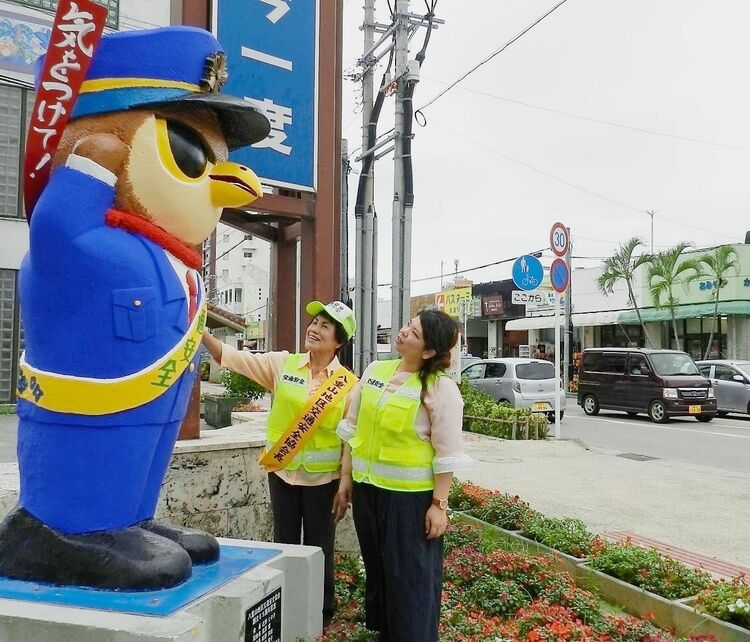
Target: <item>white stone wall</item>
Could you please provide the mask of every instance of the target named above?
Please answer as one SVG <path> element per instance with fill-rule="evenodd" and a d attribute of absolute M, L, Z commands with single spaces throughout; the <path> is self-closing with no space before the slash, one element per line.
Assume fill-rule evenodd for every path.
<path fill-rule="evenodd" d="M 257 463 L 265 441 L 266 412 L 254 413 L 234 413 L 233 418 L 243 421 L 231 427 L 201 432 L 201 440 L 178 441 L 162 490 L 157 509 L 157 517 L 166 521 L 205 530 L 217 536 L 266 541 L 272 541 L 273 526 L 266 472 Z M 355 552 L 359 550 L 350 514 L 338 525 L 336 547 L 339 552 Z"/>
<path fill-rule="evenodd" d="M 741 360 L 745 360 L 750 359 L 750 317 L 744 316 L 729 317 L 730 323 L 728 331 L 729 358 Z"/>

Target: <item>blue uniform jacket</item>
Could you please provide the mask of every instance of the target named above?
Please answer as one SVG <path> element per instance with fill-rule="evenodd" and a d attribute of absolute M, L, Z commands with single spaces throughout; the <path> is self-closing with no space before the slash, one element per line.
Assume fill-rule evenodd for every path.
<path fill-rule="evenodd" d="M 30 251 L 24 259 L 20 273 L 20 294 L 27 363 L 39 369 L 63 374 L 99 378 L 115 378 L 134 373 L 149 365 L 176 345 L 187 330 L 188 323 L 185 291 L 163 249 L 149 239 L 106 225 L 105 214 L 114 202 L 114 188 L 92 176 L 68 167 L 57 167 L 33 212 L 30 229 Z M 154 424 L 183 419 L 196 373 L 192 373 L 186 369 L 181 378 L 156 400 L 137 408 L 103 416 L 86 416 L 42 410 L 26 400 L 18 400 L 19 417 L 52 423 L 86 425 Z M 199 349 L 192 361 L 197 364 L 201 355 Z"/>

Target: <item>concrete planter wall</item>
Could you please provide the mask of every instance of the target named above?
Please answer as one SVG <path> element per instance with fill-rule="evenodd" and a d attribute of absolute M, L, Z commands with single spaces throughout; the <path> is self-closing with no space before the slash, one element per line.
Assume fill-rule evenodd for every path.
<path fill-rule="evenodd" d="M 453 511 L 454 520 L 476 525 L 499 539 L 533 554 L 540 554 L 550 556 L 559 568 L 570 573 L 581 587 L 593 592 L 612 605 L 620 607 L 630 614 L 642 617 L 647 614 L 653 623 L 661 628 L 673 630 L 679 637 L 702 634 L 713 635 L 722 642 L 750 642 L 750 630 L 735 625 L 698 612 L 692 606 L 695 596 L 679 600 L 669 600 L 591 568 L 585 558 L 576 558 L 524 537 L 517 531 L 505 530 L 462 512 Z"/>
<path fill-rule="evenodd" d="M 267 474 L 258 463 L 265 441 L 266 412 L 234 413 L 234 420 L 240 422 L 224 429 L 204 431 L 200 439 L 177 442 L 157 507 L 157 517 L 172 523 L 203 529 L 217 536 L 270 542 L 273 538 L 273 524 L 267 478 Z M 359 548 L 350 512 L 337 526 L 336 551 L 358 554 Z"/>
<path fill-rule="evenodd" d="M 223 428 L 232 425 L 232 413 L 235 407 L 248 402 L 250 398 L 244 397 L 230 397 L 208 394 L 204 396 L 204 418 L 207 424 L 216 428 Z"/>

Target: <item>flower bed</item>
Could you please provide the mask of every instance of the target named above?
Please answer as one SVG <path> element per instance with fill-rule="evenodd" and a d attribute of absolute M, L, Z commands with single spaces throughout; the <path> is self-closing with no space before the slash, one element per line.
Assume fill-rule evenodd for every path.
<path fill-rule="evenodd" d="M 629 541 L 615 543 L 611 542 L 599 542 L 592 555 L 589 566 L 594 569 L 655 594 L 670 600 L 682 599 L 696 594 L 711 585 L 711 576 L 706 572 L 690 568 L 679 562 L 662 554 L 654 549 L 647 549 L 633 544 Z"/>
<path fill-rule="evenodd" d="M 716 582 L 699 594 L 693 603 L 696 611 L 709 615 L 721 620 L 737 625 L 746 629 L 750 629 L 750 585 L 744 577 L 738 577 L 731 581 L 724 581 Z"/>
<path fill-rule="evenodd" d="M 464 524 L 449 526 L 445 539 L 444 584 L 440 630 L 440 642 L 570 641 L 607 642 L 677 642 L 676 638 L 645 620 L 609 612 L 595 595 L 580 588 L 569 574 L 555 569 L 552 559 L 545 557 L 493 549 L 493 543 L 484 538 L 480 528 Z M 364 592 L 364 577 L 361 560 L 348 558 L 337 558 L 336 588 L 339 604 L 336 620 L 319 642 L 374 642 L 379 638 L 364 628 L 362 604 Z M 705 637 L 693 637 L 692 642 L 713 639 Z"/>
<path fill-rule="evenodd" d="M 527 408 L 514 408 L 506 404 L 497 402 L 490 396 L 474 387 L 466 380 L 462 380 L 459 386 L 464 402 L 464 430 L 476 433 L 504 439 L 545 439 L 549 431 L 549 423 L 546 415 L 533 413 Z"/>

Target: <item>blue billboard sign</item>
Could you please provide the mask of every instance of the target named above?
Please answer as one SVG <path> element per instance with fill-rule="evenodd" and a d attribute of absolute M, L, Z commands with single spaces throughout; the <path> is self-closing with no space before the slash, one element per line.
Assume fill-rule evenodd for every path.
<path fill-rule="evenodd" d="M 243 98 L 265 114 L 271 124 L 271 132 L 265 140 L 232 153 L 231 160 L 249 166 L 266 184 L 308 191 L 316 190 L 317 140 L 317 62 L 318 0 L 295 2 L 288 0 L 214 0 L 214 33 L 223 46 L 228 58 L 229 78 L 221 92 Z"/>

